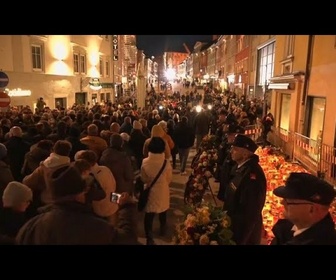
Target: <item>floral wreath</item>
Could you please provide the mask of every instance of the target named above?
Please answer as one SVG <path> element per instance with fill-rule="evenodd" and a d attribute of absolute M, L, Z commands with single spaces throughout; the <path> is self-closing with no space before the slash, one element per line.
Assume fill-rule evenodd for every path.
<path fill-rule="evenodd" d="M 173 237 L 173 244 L 176 245 L 235 245 L 235 243 L 232 239 L 233 234 L 230 228 L 231 224 L 231 220 L 227 213 L 220 208 L 209 204 L 202 204 L 204 205 L 193 206 L 189 206 L 186 211 L 186 216 L 184 221 L 176 225 L 175 233 Z"/>

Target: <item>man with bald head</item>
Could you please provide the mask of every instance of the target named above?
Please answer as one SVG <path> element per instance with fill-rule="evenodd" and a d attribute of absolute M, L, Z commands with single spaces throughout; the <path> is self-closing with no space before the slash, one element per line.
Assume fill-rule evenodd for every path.
<path fill-rule="evenodd" d="M 24 161 L 25 154 L 29 151 L 30 147 L 30 145 L 28 142 L 24 141 L 22 137 L 23 133 L 21 127 L 17 126 L 14 126 L 10 129 L 9 134 L 9 139 L 4 143 L 7 149 L 7 162 L 9 165 L 13 176 L 16 181 L 22 182 L 23 176 L 21 173 L 21 169 L 23 165 Z"/>

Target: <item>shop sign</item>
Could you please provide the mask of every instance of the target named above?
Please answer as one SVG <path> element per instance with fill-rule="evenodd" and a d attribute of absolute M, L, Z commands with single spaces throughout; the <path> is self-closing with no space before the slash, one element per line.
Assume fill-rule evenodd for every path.
<path fill-rule="evenodd" d="M 113 51 L 113 59 L 114 61 L 118 61 L 118 35 L 112 35 Z"/>
<path fill-rule="evenodd" d="M 7 92 L 9 96 L 14 97 L 20 97 L 27 96 L 31 96 L 31 90 L 24 90 L 20 88 L 18 88 L 10 90 L 6 88 L 6 92 Z"/>

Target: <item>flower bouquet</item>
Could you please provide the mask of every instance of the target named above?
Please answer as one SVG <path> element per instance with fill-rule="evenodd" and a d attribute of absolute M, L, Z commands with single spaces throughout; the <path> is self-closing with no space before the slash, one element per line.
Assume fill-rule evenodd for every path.
<path fill-rule="evenodd" d="M 175 234 L 173 237 L 173 244 L 176 245 L 235 245 L 235 242 L 231 239 L 233 234 L 230 228 L 231 222 L 230 218 L 222 208 L 214 206 L 210 204 L 202 204 L 204 205 L 193 206 L 189 207 L 186 212 L 186 219 L 181 223 L 177 224 Z"/>
<path fill-rule="evenodd" d="M 193 160 L 191 165 L 192 169 L 192 172 L 187 182 L 184 195 L 184 199 L 185 203 L 195 205 L 201 203 L 204 194 L 206 190 L 209 186 L 209 178 L 212 177 L 215 171 L 216 163 L 218 158 L 217 154 L 217 150 L 213 146 L 215 138 L 211 135 L 208 135 L 203 138 L 199 152 L 197 154 Z"/>

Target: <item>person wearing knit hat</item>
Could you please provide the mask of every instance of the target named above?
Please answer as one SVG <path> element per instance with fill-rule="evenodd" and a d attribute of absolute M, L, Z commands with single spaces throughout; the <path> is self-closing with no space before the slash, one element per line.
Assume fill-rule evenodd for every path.
<path fill-rule="evenodd" d="M 3 193 L 2 199 L 3 203 L 3 207 L 11 207 L 16 209 L 21 212 L 24 212 L 29 205 L 29 204 L 32 200 L 33 196 L 32 191 L 29 187 L 21 183 L 16 181 L 13 181 L 8 184 Z"/>
<path fill-rule="evenodd" d="M 33 196 L 31 189 L 27 186 L 21 183 L 16 181 L 11 181 L 6 187 L 3 193 L 2 197 L 3 207 L 0 208 L 0 244 L 8 244 L 10 245 L 15 244 L 15 238 L 19 230 L 25 223 L 28 219 L 25 213 L 26 210 L 32 200 Z"/>
<path fill-rule="evenodd" d="M 86 182 L 82 177 L 79 171 L 76 167 L 72 166 L 65 166 L 55 170 L 51 176 L 49 187 L 50 186 L 52 196 L 54 201 L 57 201 L 58 199 L 62 199 L 66 197 L 80 195 L 78 194 L 84 193 L 88 190 Z"/>

